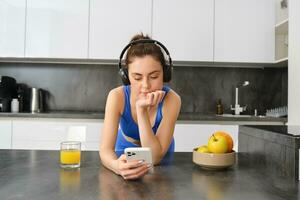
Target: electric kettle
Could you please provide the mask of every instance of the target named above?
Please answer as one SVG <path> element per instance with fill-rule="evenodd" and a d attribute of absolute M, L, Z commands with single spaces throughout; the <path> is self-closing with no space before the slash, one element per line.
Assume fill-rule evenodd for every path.
<path fill-rule="evenodd" d="M 43 105 L 44 103 L 43 90 L 38 88 L 31 88 L 30 91 L 30 112 L 33 113 L 39 113 L 44 111 L 44 107 Z"/>

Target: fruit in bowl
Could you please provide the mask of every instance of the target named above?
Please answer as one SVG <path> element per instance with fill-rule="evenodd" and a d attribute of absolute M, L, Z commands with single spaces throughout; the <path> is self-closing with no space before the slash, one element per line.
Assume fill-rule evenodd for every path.
<path fill-rule="evenodd" d="M 209 149 L 208 149 L 207 145 L 202 145 L 204 146 L 201 146 L 197 148 L 197 152 L 204 153 L 210 153 Z"/>
<path fill-rule="evenodd" d="M 223 131 L 217 131 L 213 134 L 217 137 L 221 137 L 220 136 L 226 137 L 225 138 L 227 142 L 227 153 L 231 152 L 233 148 L 233 140 L 229 133 L 227 133 Z"/>
<path fill-rule="evenodd" d="M 228 149 L 228 143 L 225 137 L 221 135 L 217 135 L 213 134 L 210 138 L 208 142 L 208 150 L 212 153 L 226 153 Z"/>
<path fill-rule="evenodd" d="M 233 150 L 233 142 L 232 138 L 229 133 L 227 133 L 223 131 L 215 131 L 211 136 L 208 141 L 208 145 L 203 145 L 193 150 L 193 162 L 199 165 L 203 168 L 208 169 L 221 169 L 226 168 L 232 166 L 235 162 L 235 158 L 236 154 Z"/>

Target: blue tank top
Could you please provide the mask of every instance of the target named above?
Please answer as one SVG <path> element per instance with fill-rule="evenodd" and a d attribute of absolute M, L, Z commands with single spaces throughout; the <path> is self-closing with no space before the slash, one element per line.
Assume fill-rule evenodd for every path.
<path fill-rule="evenodd" d="M 125 148 L 130 147 L 138 147 L 141 146 L 134 143 L 129 141 L 125 138 L 126 136 L 131 138 L 137 141 L 140 141 L 138 125 L 136 123 L 132 118 L 130 102 L 130 85 L 128 85 L 123 87 L 125 99 L 125 103 L 123 113 L 121 116 L 119 126 L 117 138 L 115 146 L 115 150 L 118 155 L 119 155 L 123 153 Z M 156 117 L 154 125 L 152 129 L 155 135 L 163 117 L 162 114 L 162 108 L 164 100 L 164 98 L 158 105 Z M 174 137 L 167 152 L 174 152 L 174 145 L 175 147 Z M 164 86 L 162 90 L 165 91 L 165 95 L 169 92 L 170 88 L 166 86 Z"/>

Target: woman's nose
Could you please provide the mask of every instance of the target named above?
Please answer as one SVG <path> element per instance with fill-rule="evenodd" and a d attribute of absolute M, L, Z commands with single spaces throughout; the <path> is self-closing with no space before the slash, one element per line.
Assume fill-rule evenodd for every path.
<path fill-rule="evenodd" d="M 142 82 L 142 87 L 144 88 L 148 88 L 149 86 L 149 80 L 146 78 L 144 78 Z"/>

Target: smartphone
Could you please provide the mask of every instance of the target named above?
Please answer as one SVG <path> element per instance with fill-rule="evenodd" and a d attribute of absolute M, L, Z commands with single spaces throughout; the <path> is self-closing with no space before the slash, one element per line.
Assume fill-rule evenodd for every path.
<path fill-rule="evenodd" d="M 143 161 L 147 164 L 152 164 L 152 156 L 151 149 L 147 147 L 128 147 L 130 148 L 126 148 L 125 151 L 126 158 L 128 161 L 131 160 L 145 160 Z"/>

